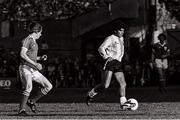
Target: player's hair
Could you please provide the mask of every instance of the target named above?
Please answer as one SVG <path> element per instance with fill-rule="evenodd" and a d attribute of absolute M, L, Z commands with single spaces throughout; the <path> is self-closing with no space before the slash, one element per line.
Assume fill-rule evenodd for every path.
<path fill-rule="evenodd" d="M 121 22 L 116 22 L 118 23 L 114 23 L 113 27 L 112 25 L 113 29 L 112 33 L 115 34 L 116 34 L 118 30 L 125 30 L 125 24 Z"/>
<path fill-rule="evenodd" d="M 120 30 L 124 29 L 123 30 L 125 29 L 124 26 L 120 25 L 116 25 L 115 27 L 114 25 L 114 31 Z"/>
<path fill-rule="evenodd" d="M 28 31 L 30 33 L 37 33 L 41 31 L 42 31 L 42 27 L 41 24 L 40 24 L 37 22 L 32 22 L 29 24 Z"/>
<path fill-rule="evenodd" d="M 166 39 L 166 35 L 163 33 L 159 34 L 158 37 L 159 41 L 161 38 L 162 36 L 164 41 Z"/>

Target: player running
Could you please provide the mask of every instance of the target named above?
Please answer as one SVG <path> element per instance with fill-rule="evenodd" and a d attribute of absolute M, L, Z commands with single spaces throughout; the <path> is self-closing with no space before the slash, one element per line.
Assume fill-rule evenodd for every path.
<path fill-rule="evenodd" d="M 119 88 L 120 98 L 120 103 L 122 108 L 124 109 L 126 105 L 124 106 L 123 106 L 126 101 L 127 103 L 126 94 L 126 84 L 125 80 L 122 66 L 122 62 L 121 62 L 124 55 L 124 40 L 123 36 L 124 32 L 124 28 L 118 27 L 118 25 L 114 31 L 114 34 L 111 35 L 106 38 L 105 40 L 101 45 L 98 50 L 101 56 L 106 60 L 103 70 L 105 70 L 105 78 L 101 83 L 96 86 L 90 91 L 88 92 L 86 100 L 86 104 L 89 105 L 92 100 L 97 94 L 101 92 L 105 89 L 109 87 L 111 80 L 113 74 L 114 74 L 120 86 Z"/>
<path fill-rule="evenodd" d="M 38 45 L 36 41 L 36 40 L 40 38 L 42 31 L 42 27 L 39 23 L 35 22 L 32 22 L 29 27 L 29 31 L 30 33 L 26 38 L 22 40 L 22 45 L 20 53 L 20 63 L 19 70 L 20 78 L 22 85 L 22 97 L 20 103 L 18 115 L 28 115 L 25 110 L 26 104 L 31 108 L 32 112 L 36 113 L 36 107 L 35 102 L 43 96 L 47 94 L 52 88 L 52 84 L 47 80 L 47 78 L 42 75 L 42 74 L 38 71 L 42 69 L 42 65 L 39 63 L 37 63 L 37 60 L 44 59 L 48 58 L 47 57 L 46 55 L 39 57 L 37 56 L 38 52 Z M 41 86 L 41 88 L 37 93 L 32 99 L 28 99 L 32 90 L 32 81 L 34 81 L 40 84 Z"/>

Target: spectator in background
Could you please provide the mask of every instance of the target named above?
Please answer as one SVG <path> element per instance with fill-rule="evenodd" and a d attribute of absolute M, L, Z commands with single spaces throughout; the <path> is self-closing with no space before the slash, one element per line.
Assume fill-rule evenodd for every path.
<path fill-rule="evenodd" d="M 46 41 L 44 40 L 43 39 L 41 46 L 42 53 L 40 54 L 47 54 L 47 51 L 49 47 Z"/>
<path fill-rule="evenodd" d="M 47 74 L 48 72 L 47 76 L 49 80 L 50 80 L 54 87 L 56 84 L 55 77 L 55 73 L 56 67 L 54 63 L 49 63 L 47 66 Z"/>
<path fill-rule="evenodd" d="M 20 21 L 22 22 L 32 20 L 37 20 L 56 19 L 66 19 L 71 18 L 74 16 L 83 14 L 96 9 L 100 7 L 101 3 L 102 4 L 100 0 L 52 0 L 54 1 L 49 0 L 43 1 L 45 0 L 14 0 L 8 1 L 10 0 L 6 0 L 1 3 L 0 4 L 0 19 L 1 21 L 3 17 L 4 20 L 10 20 L 8 19 Z"/>
<path fill-rule="evenodd" d="M 153 46 L 153 50 L 154 58 L 155 66 L 157 69 L 159 76 L 159 88 L 160 92 L 167 92 L 166 89 L 166 74 L 165 74 L 168 67 L 168 61 L 167 57 L 169 56 L 170 49 L 169 51 L 166 41 L 166 35 L 162 33 L 158 35 L 158 38 L 159 42 L 155 43 Z"/>
<path fill-rule="evenodd" d="M 64 78 L 65 78 L 64 74 L 65 76 L 64 71 L 64 64 L 61 62 L 60 62 L 57 68 L 57 76 L 58 80 L 57 78 L 58 82 L 57 80 L 56 85 L 58 87 L 66 87 L 66 82 Z"/>

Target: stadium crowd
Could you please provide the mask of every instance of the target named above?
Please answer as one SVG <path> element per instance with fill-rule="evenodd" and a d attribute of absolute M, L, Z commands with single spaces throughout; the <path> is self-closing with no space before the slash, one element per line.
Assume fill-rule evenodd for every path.
<path fill-rule="evenodd" d="M 77 88 L 77 87 L 81 88 L 92 87 L 96 84 L 100 82 L 102 78 L 101 77 L 103 73 L 101 66 L 97 60 L 96 57 L 90 57 L 85 59 L 87 60 L 83 61 L 82 62 L 81 58 L 75 57 L 68 57 L 52 56 L 47 59 L 47 61 L 40 61 L 42 64 L 44 69 L 41 71 L 52 83 L 56 88 L 70 88 L 74 87 Z M 156 77 L 157 75 L 153 69 L 149 66 L 149 62 L 145 62 L 144 61 L 143 66 L 137 63 L 134 68 L 134 66 L 130 64 L 125 64 L 124 67 L 125 75 L 128 87 L 129 86 L 143 86 L 155 84 Z M 19 64 L 19 53 L 16 51 L 5 48 L 2 45 L 0 48 L 0 77 L 3 78 L 13 77 L 17 77 L 18 68 Z M 169 63 L 168 75 L 172 78 L 173 74 L 179 73 L 180 71 L 179 72 L 180 61 L 176 60 L 174 60 Z M 111 87 L 113 87 L 117 85 L 115 79 L 112 83 Z"/>
<path fill-rule="evenodd" d="M 99 8 L 103 3 L 102 0 L 5 0 L 1 3 L 0 4 L 0 19 L 3 20 L 15 20 L 19 21 L 36 20 L 56 19 L 54 20 L 62 19 L 66 19 L 74 17 L 72 16 L 80 15 Z"/>

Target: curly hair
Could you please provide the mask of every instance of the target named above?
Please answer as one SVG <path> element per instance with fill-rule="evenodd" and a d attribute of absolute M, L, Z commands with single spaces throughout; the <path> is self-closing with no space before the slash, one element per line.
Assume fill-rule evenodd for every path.
<path fill-rule="evenodd" d="M 163 33 L 162 33 L 158 35 L 158 39 L 160 40 L 161 39 L 166 40 L 166 35 Z"/>

